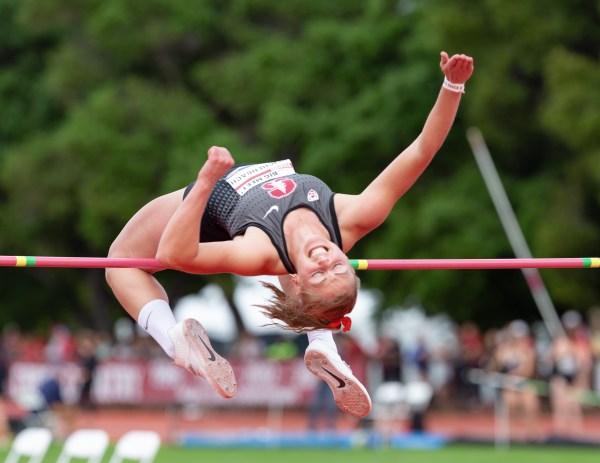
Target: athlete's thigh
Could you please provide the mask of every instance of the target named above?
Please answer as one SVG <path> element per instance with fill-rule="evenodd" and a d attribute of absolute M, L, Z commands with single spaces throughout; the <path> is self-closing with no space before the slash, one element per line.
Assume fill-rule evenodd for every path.
<path fill-rule="evenodd" d="M 111 257 L 134 257 L 143 258 L 155 256 L 159 241 L 166 226 L 175 211 L 182 201 L 184 188 L 171 193 L 166 194 L 155 199 L 144 206 L 131 218 L 117 237 L 111 246 L 110 253 Z"/>

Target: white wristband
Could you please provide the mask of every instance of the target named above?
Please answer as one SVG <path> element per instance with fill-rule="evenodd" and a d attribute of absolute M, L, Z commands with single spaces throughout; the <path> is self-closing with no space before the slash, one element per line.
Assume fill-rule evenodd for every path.
<path fill-rule="evenodd" d="M 460 93 L 465 93 L 464 89 L 466 85 L 462 84 L 456 84 L 451 82 L 445 77 L 443 84 L 443 87 L 453 92 Z"/>

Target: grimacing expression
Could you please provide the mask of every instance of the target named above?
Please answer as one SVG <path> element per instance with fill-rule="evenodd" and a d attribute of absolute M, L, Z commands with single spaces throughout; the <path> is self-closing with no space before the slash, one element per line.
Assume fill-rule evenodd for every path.
<path fill-rule="evenodd" d="M 354 270 L 342 250 L 332 242 L 325 240 L 309 243 L 305 252 L 301 255 L 296 263 L 297 271 L 297 282 L 303 289 L 324 297 L 329 297 L 356 290 L 356 278 Z"/>

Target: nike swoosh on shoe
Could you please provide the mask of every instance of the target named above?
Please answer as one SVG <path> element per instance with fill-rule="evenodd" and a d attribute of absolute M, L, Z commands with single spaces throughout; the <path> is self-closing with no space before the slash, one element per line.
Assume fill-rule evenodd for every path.
<path fill-rule="evenodd" d="M 336 380 L 338 381 L 338 388 L 342 388 L 345 387 L 346 384 L 344 380 L 327 369 L 323 367 L 323 370 L 326 372 Z"/>
<path fill-rule="evenodd" d="M 211 361 L 215 361 L 216 359 L 215 353 L 214 352 L 205 342 L 202 338 L 201 336 L 197 335 L 196 334 L 197 340 L 198 338 L 205 347 L 209 354 L 208 360 Z"/>

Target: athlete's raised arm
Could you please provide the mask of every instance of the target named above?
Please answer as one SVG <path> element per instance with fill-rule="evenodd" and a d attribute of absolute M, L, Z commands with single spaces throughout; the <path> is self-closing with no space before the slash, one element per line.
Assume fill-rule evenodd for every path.
<path fill-rule="evenodd" d="M 445 76 L 444 84 L 421 132 L 414 142 L 395 158 L 367 187 L 360 195 L 355 196 L 339 195 L 339 213 L 340 225 L 350 235 L 343 238 L 350 246 L 363 236 L 380 225 L 384 221 L 399 198 L 413 185 L 429 164 L 442 145 L 454 121 L 465 83 L 471 77 L 473 70 L 473 58 L 462 54 L 453 55 L 450 59 L 446 52 L 441 52 L 440 66 Z M 364 214 L 365 209 L 370 214 Z"/>
<path fill-rule="evenodd" d="M 196 182 L 185 199 L 177 209 L 169 221 L 161 237 L 157 250 L 156 259 L 170 268 L 184 270 L 198 260 L 200 228 L 201 221 L 207 202 L 216 183 L 233 165 L 234 161 L 230 153 L 226 148 L 213 146 L 208 151 L 208 158 L 200 170 Z"/>

